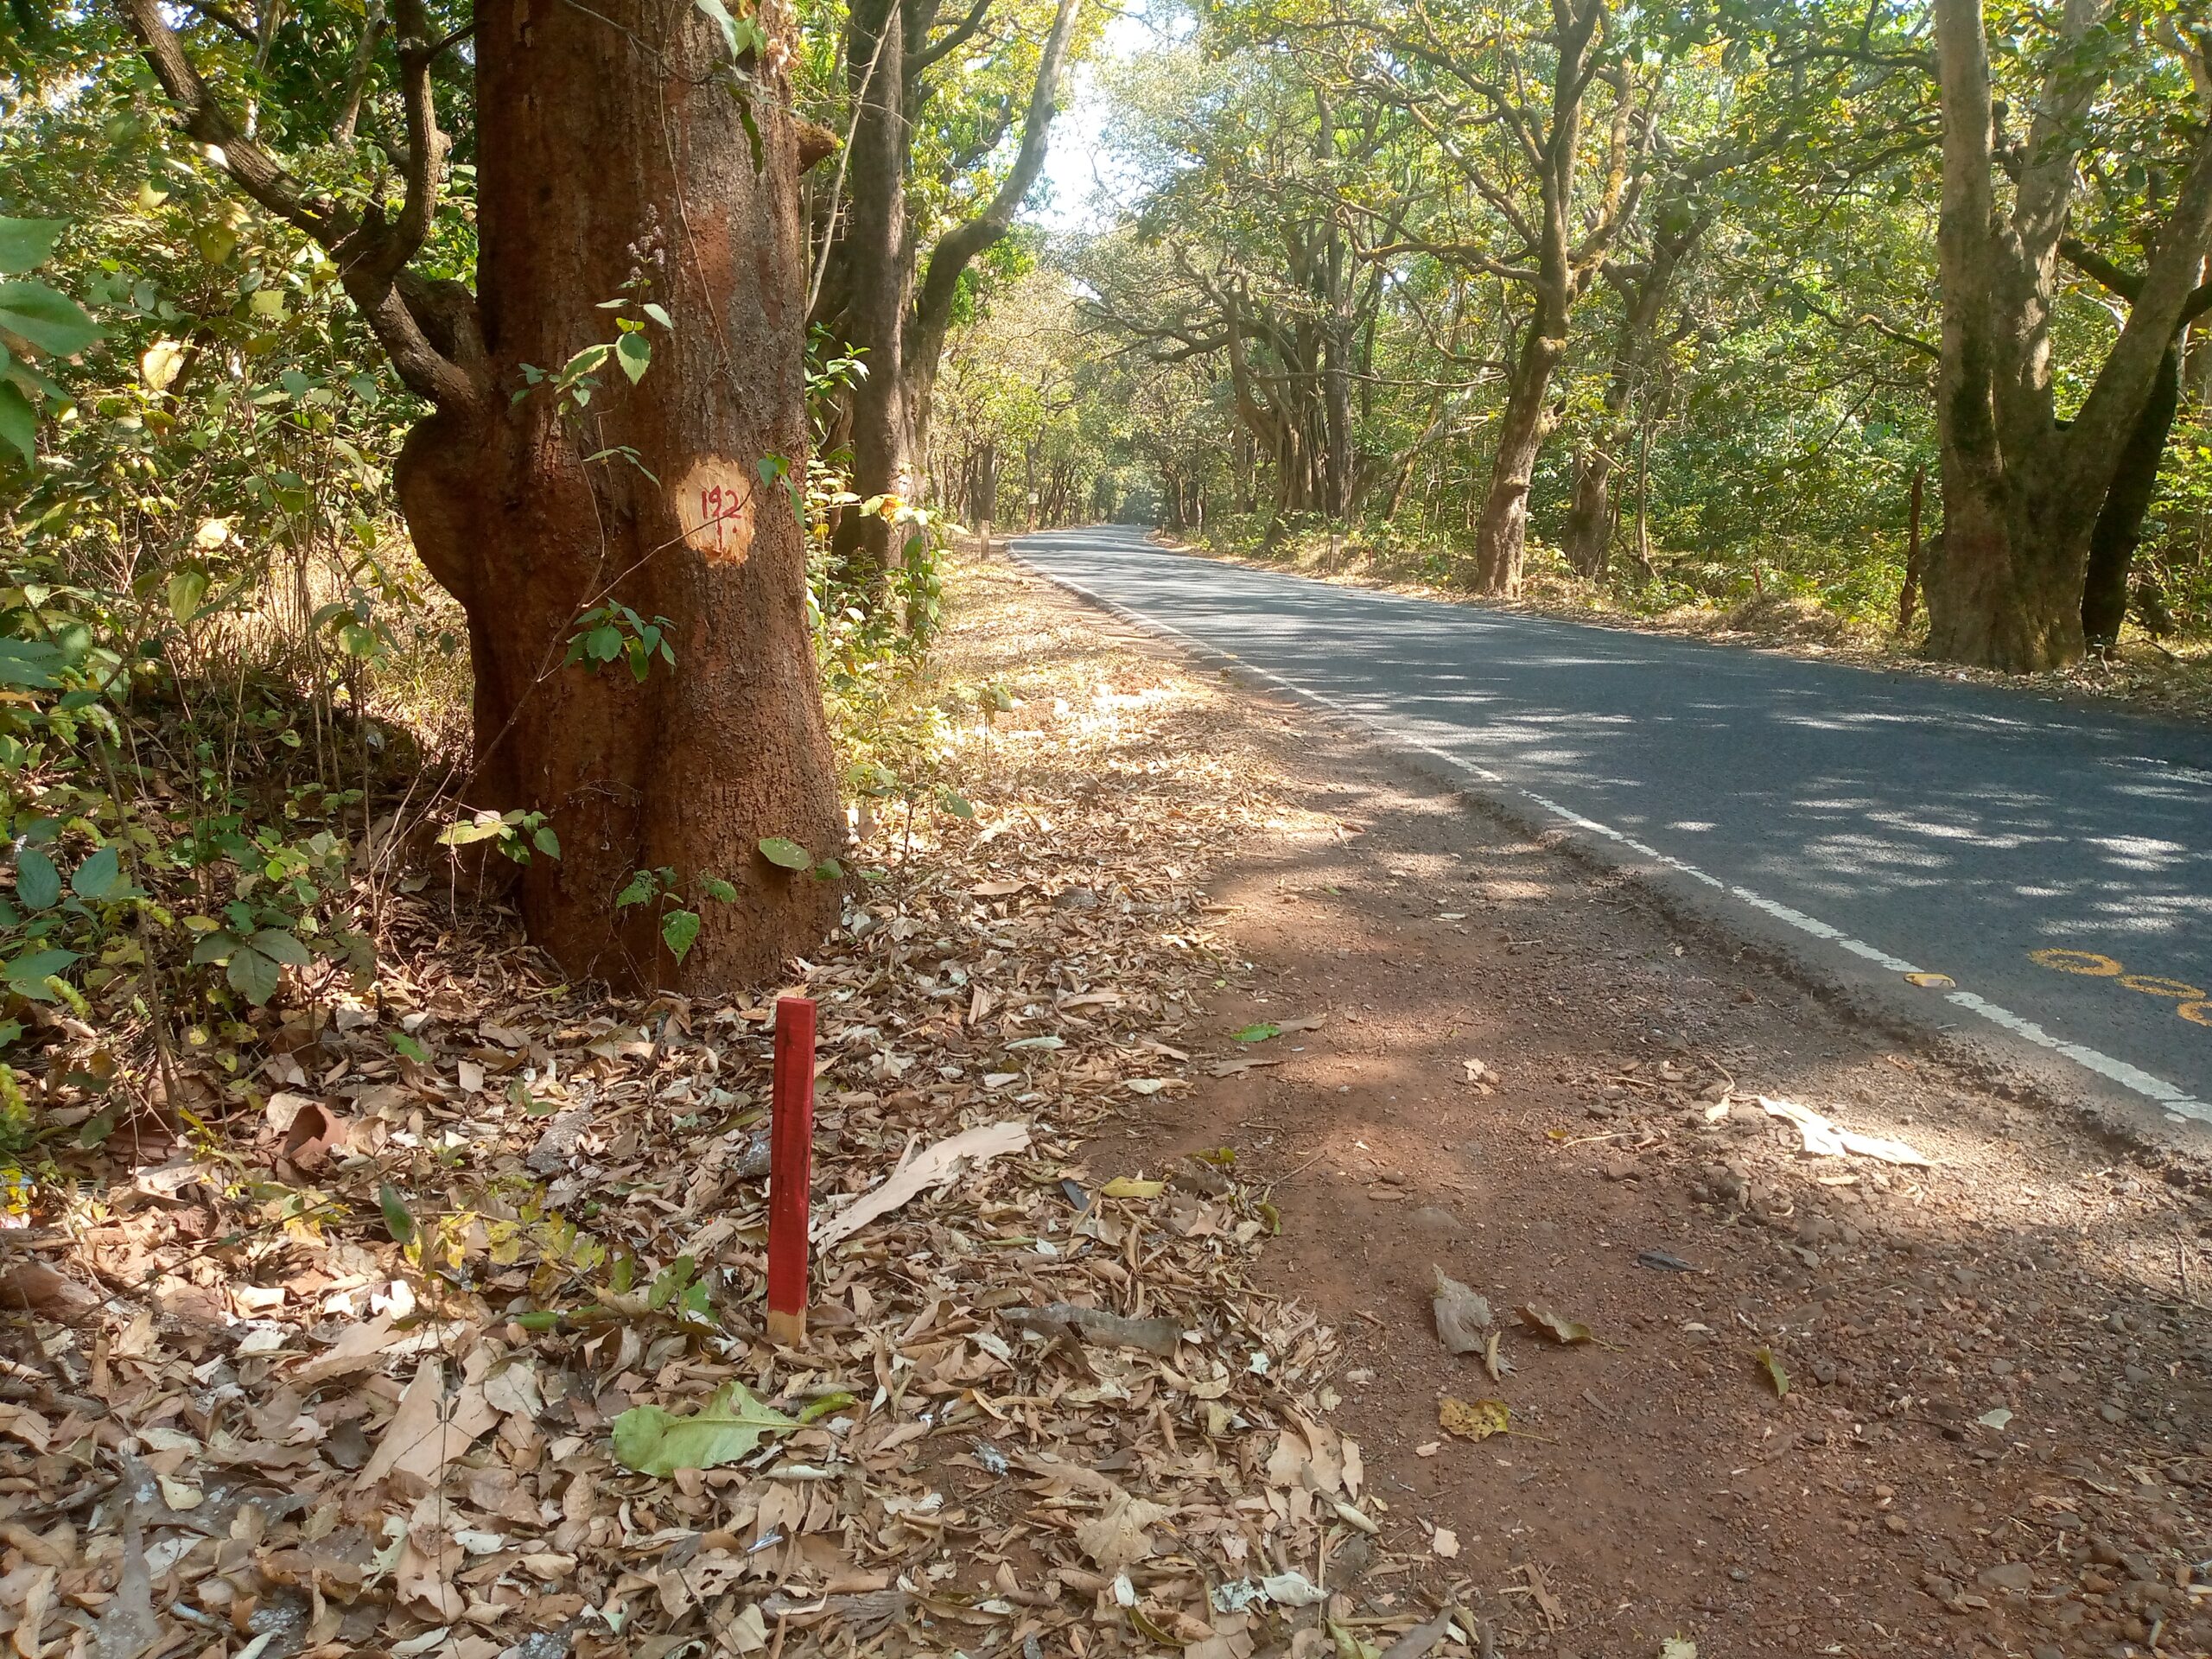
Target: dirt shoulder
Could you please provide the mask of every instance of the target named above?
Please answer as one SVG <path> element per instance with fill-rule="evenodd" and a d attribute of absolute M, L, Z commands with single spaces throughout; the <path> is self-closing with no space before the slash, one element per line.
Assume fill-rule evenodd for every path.
<path fill-rule="evenodd" d="M 2201 1652 L 2212 1637 L 2195 1576 L 2208 1549 L 2198 1482 L 2211 1478 L 2202 1239 L 2212 1206 L 2157 1170 L 1883 1036 L 1646 906 L 1632 885 L 1549 851 L 1283 702 L 1239 699 L 1287 804 L 1328 822 L 1249 842 L 1210 887 L 1245 966 L 1206 1007 L 1205 1057 L 1238 1071 L 1154 1116 L 1125 1154 L 1148 1171 L 1224 1141 L 1271 1189 L 1285 1231 L 1262 1259 L 1261 1286 L 1310 1301 L 1344 1335 L 1341 1426 L 1362 1444 L 1370 1486 L 1394 1506 L 1386 1541 L 1415 1548 L 1433 1527 L 1431 1571 L 1497 1624 L 1501 1648 L 1566 1656 L 1648 1656 L 1680 1632 L 1712 1654 Z M 1760 1096 L 1807 1104 L 1853 1131 L 1907 1141 L 1933 1168 L 1804 1154 L 1802 1132 L 1762 1109 Z M 1443 1351 L 1430 1306 L 1438 1268 L 1489 1300 L 1503 1375 Z M 1439 1428 L 1444 1399 L 1505 1401 L 1516 1433 L 1472 1444 Z M 1515 1313 L 1528 1305 L 1588 1325 L 1596 1340 L 1562 1346 Z M 1271 1021 L 1286 1034 L 1240 1043 L 1235 1034 Z"/>
<path fill-rule="evenodd" d="M 1657 614 L 1628 611 L 1605 602 L 1586 586 L 1569 579 L 1533 583 L 1523 597 L 1509 601 L 1478 596 L 1351 553 L 1298 560 L 1259 558 L 1155 535 L 1154 539 L 1174 550 L 1250 568 L 1452 603 L 1540 615 L 1598 626 L 1700 639 L 1709 643 L 1847 663 L 1865 668 L 2005 687 L 2088 707 L 2118 707 L 2163 717 L 2212 721 L 2212 641 L 2188 641 L 2171 650 L 2133 631 L 2114 656 L 2037 674 L 2012 675 L 1928 660 L 1891 635 L 1852 626 L 1808 601 L 1757 598 L 1727 610 L 1686 606 Z"/>

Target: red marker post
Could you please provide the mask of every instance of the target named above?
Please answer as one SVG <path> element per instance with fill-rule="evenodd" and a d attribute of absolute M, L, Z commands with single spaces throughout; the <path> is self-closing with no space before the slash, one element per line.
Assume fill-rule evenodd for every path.
<path fill-rule="evenodd" d="M 806 997 L 779 998 L 774 1027 L 767 1290 L 767 1332 L 772 1340 L 786 1347 L 804 1345 L 809 1295 L 810 1205 L 817 1004 Z"/>

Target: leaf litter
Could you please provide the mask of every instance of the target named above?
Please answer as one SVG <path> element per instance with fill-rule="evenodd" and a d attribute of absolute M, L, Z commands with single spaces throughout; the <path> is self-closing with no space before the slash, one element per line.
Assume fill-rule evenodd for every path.
<path fill-rule="evenodd" d="M 607 999 L 559 982 L 493 918 L 457 915 L 430 889 L 387 896 L 387 956 L 373 989 L 270 1022 L 236 1070 L 180 1055 L 171 1101 L 0 1232 L 0 1286 L 16 1324 L 0 1407 L 0 1569 L 14 1649 L 118 1659 L 237 1646 L 257 1659 L 372 1649 L 404 1659 L 668 1659 L 697 1652 L 1067 1650 L 1178 1646 L 1199 1659 L 1318 1638 L 1323 1603 L 1354 1616 L 1354 1544 L 1374 1569 L 1390 1558 L 1357 1443 L 1328 1424 L 1341 1341 L 1306 1306 L 1252 1289 L 1251 1266 L 1280 1217 L 1227 1157 L 1121 1198 L 1084 1148 L 1149 1083 L 1183 1086 L 1199 1001 L 1227 963 L 1200 876 L 1281 810 L 1209 730 L 1203 689 L 1101 649 L 1088 622 L 1042 624 L 1014 583 L 982 571 L 939 675 L 1020 676 L 1023 728 L 949 726 L 944 763 L 975 814 L 877 829 L 850 861 L 884 869 L 789 985 L 820 1004 L 817 1279 L 809 1348 L 779 1353 L 760 1326 L 772 990 L 722 1003 Z M 1358 1625 L 1377 1639 L 1436 1624 L 1400 1600 Z M 1052 902 L 1075 869 L 1096 905 Z"/>

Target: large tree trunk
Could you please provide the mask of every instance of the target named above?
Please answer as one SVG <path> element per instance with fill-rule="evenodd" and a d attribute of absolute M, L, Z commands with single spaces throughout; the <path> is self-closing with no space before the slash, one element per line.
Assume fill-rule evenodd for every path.
<path fill-rule="evenodd" d="M 1945 530 L 1926 581 L 1930 654 L 2018 672 L 2073 663 L 2084 652 L 2082 605 L 2092 532 L 2190 296 L 2212 228 L 2212 133 L 2206 136 L 2163 227 L 2127 321 L 2069 426 L 2056 423 L 2049 334 L 2057 253 L 2075 188 L 2080 125 L 2097 86 L 2063 48 L 2022 147 L 2009 212 L 1999 209 L 1989 64 L 1980 0 L 1936 0 L 1935 18 L 1942 125 L 1943 175 L 1938 247 L 1944 316 L 1937 390 Z M 2063 28 L 2072 41 L 2084 36 L 2101 16 L 2097 0 L 2068 0 Z"/>
<path fill-rule="evenodd" d="M 826 855 L 844 839 L 804 611 L 803 533 L 783 495 L 759 484 L 763 456 L 804 461 L 803 285 L 794 124 L 779 100 L 755 98 L 764 160 L 756 173 L 716 31 L 702 16 L 639 0 L 599 0 L 594 10 L 482 0 L 479 9 L 479 312 L 493 394 L 474 410 L 442 410 L 417 428 L 401 453 L 397 486 L 423 562 L 467 611 L 474 667 L 478 771 L 467 805 L 545 811 L 559 836 L 561 856 L 531 861 L 520 900 L 531 937 L 573 974 L 702 990 L 760 978 L 818 939 L 836 912 L 835 889 L 763 860 L 757 841 L 779 836 Z M 642 275 L 675 325 L 654 334 L 652 366 L 634 388 L 611 372 L 581 422 L 544 385 L 512 402 L 523 365 L 556 365 L 610 332 L 599 305 Z M 655 661 L 641 683 L 623 666 L 560 666 L 579 612 L 612 599 L 668 622 L 675 665 Z M 666 868 L 704 926 L 680 966 L 660 941 L 660 905 L 616 910 L 614 897 L 636 870 Z M 735 904 L 697 901 L 703 876 L 734 883 Z M 584 459 L 616 445 L 639 458 Z"/>
<path fill-rule="evenodd" d="M 1517 594 L 1522 578 L 1529 493 L 1535 462 L 1551 423 L 1547 408 L 1551 379 L 1566 348 L 1564 307 L 1542 302 L 1529 322 L 1514 368 L 1487 490 L 1477 528 L 1474 575 L 1479 591 L 1506 597 Z"/>
<path fill-rule="evenodd" d="M 764 861 L 757 842 L 772 835 L 826 854 L 843 837 L 806 620 L 802 526 L 758 472 L 764 457 L 804 463 L 804 296 L 798 211 L 798 135 L 788 105 L 789 11 L 761 8 L 771 46 L 741 92 L 721 29 L 697 10 L 630 0 L 568 7 L 486 0 L 476 8 L 478 294 L 410 269 L 435 222 L 444 153 L 429 74 L 441 45 L 423 0 L 394 0 L 405 200 L 359 207 L 308 193 L 239 126 L 197 71 L 156 0 L 116 0 L 187 131 L 242 192 L 318 244 L 404 385 L 435 409 L 404 444 L 394 480 L 417 550 L 469 618 L 478 761 L 464 805 L 545 813 L 560 846 L 528 865 L 520 898 L 530 935 L 572 975 L 703 992 L 767 976 L 818 938 L 836 911 L 833 889 Z M 670 314 L 641 384 L 604 365 L 588 406 L 577 406 L 543 377 L 614 333 L 604 301 L 652 299 Z M 613 602 L 664 628 L 674 665 L 655 659 L 641 683 L 622 665 L 563 665 L 582 613 Z M 703 925 L 681 962 L 662 943 L 662 914 L 678 906 L 699 912 Z M 639 870 L 665 871 L 670 899 L 623 908 L 616 897 Z M 707 879 L 732 884 L 734 900 L 700 902 Z"/>

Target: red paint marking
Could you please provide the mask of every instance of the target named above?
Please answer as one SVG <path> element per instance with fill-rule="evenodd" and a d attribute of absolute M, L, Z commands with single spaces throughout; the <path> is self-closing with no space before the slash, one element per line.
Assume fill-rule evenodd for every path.
<path fill-rule="evenodd" d="M 809 1294 L 809 1218 L 817 1004 L 808 998 L 785 997 L 778 1000 L 774 1030 L 767 1295 L 770 1338 L 793 1347 L 804 1343 Z"/>

